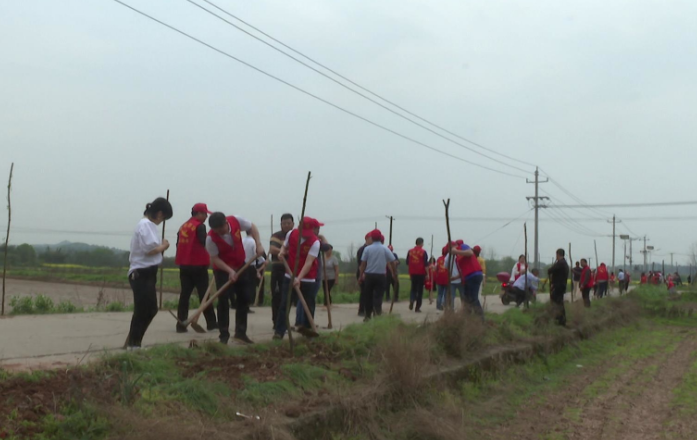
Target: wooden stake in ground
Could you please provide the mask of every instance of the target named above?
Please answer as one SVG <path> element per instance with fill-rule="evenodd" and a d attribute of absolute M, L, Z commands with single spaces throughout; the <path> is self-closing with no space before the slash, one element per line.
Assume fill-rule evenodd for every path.
<path fill-rule="evenodd" d="M 430 280 L 429 297 L 429 304 L 433 304 L 433 289 L 434 281 L 432 277 L 431 277 L 432 273 L 433 272 L 429 270 L 429 268 L 427 268 L 427 277 L 431 278 Z M 431 237 L 430 256 L 430 258 L 434 258 L 433 257 L 433 243 L 434 237 L 432 233 Z M 430 259 L 429 260 L 429 266 L 430 268 Z"/>
<path fill-rule="evenodd" d="M 322 263 L 323 271 L 323 280 L 325 289 L 325 293 L 326 305 L 328 316 L 328 324 L 327 329 L 332 329 L 331 304 L 331 299 L 327 276 L 326 264 L 326 260 L 324 252 L 321 252 Z"/>
<path fill-rule="evenodd" d="M 526 273 L 524 274 L 525 278 L 525 291 L 524 300 L 525 308 L 527 309 L 529 308 L 528 291 L 528 279 L 527 274 L 529 266 L 528 257 L 528 250 L 527 227 L 525 222 L 524 225 L 524 250 L 526 265 Z"/>
<path fill-rule="evenodd" d="M 393 290 L 390 307 L 389 314 L 391 314 L 393 309 L 394 304 L 399 292 L 400 287 L 399 280 L 399 274 L 397 270 L 395 270 L 395 276 L 393 276 Z M 390 215 L 389 237 L 389 241 L 388 243 L 391 247 L 392 243 L 392 239 L 393 223 L 394 217 Z"/>
<path fill-rule="evenodd" d="M 569 270 L 569 275 L 571 282 L 571 302 L 573 303 L 575 300 L 575 292 L 573 280 L 573 268 L 575 267 L 573 261 L 571 254 L 571 243 L 569 243 L 569 265 L 571 268 L 571 270 Z"/>
<path fill-rule="evenodd" d="M 290 304 L 291 290 L 294 284 L 295 278 L 295 274 L 298 268 L 300 257 L 300 246 L 297 247 L 295 262 L 293 270 L 290 275 L 291 275 L 290 284 L 287 292 L 286 313 L 286 327 L 288 332 L 291 355 L 294 355 L 294 343 L 290 323 Z M 303 222 L 305 214 L 308 190 L 311 177 L 311 172 L 308 172 L 305 189 L 304 191 L 303 202 L 298 230 L 299 232 L 299 241 L 302 236 Z"/>
<path fill-rule="evenodd" d="M 449 209 L 450 199 L 447 199 L 447 203 L 444 199 L 443 202 L 445 209 L 446 228 L 447 232 L 448 246 L 449 263 L 448 272 L 448 278 L 449 280 L 447 288 L 446 299 L 446 303 L 444 306 L 444 311 L 452 311 L 451 307 L 452 291 L 452 282 L 449 281 L 451 277 L 455 259 L 455 257 L 450 251 L 450 243 L 452 242 L 451 237 L 449 221 Z"/>
<path fill-rule="evenodd" d="M 10 231 L 11 219 L 11 183 L 13 172 L 14 163 L 12 163 L 11 166 L 7 189 L 8 213 L 8 220 L 6 236 L 4 254 L 3 274 L 2 295 L 2 304 L 1 308 L 0 315 L 4 316 L 5 312 L 5 297 L 6 287 L 5 283 L 7 263 L 8 247 Z"/>
<path fill-rule="evenodd" d="M 161 310 L 163 306 L 163 289 L 164 267 L 164 261 L 160 268 L 160 274 L 159 297 L 159 309 Z M 165 238 L 166 220 L 164 220 L 163 222 L 162 237 L 163 242 Z M 166 198 L 169 202 L 169 194 L 170 192 L 168 188 Z M 164 259 L 164 251 L 162 254 Z"/>

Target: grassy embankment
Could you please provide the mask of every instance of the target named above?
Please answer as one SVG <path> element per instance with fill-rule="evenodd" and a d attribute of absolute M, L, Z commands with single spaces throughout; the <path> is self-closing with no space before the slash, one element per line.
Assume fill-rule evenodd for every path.
<path fill-rule="evenodd" d="M 515 412 L 543 403 L 553 391 L 566 388 L 581 365 L 587 370 L 612 360 L 613 364 L 580 392 L 581 397 L 592 400 L 603 394 L 624 368 L 642 359 L 671 352 L 683 337 L 694 337 L 697 324 L 691 313 L 697 308 L 697 296 L 691 293 L 672 301 L 659 289 L 645 287 L 627 297 L 594 302 L 592 309 L 585 309 L 578 303 L 568 305 L 569 327 L 581 330 L 586 339 L 555 351 L 545 343 L 555 338 L 569 338 L 569 330 L 556 327 L 551 321 L 548 306 L 536 305 L 529 311 L 513 309 L 504 314 L 487 316 L 487 325 L 460 312 L 428 325 L 406 325 L 394 317 L 383 317 L 308 341 L 298 340 L 294 356 L 288 352 L 287 341 L 256 345 L 243 349 L 210 344 L 187 348 L 171 344 L 143 351 L 110 356 L 94 364 L 59 371 L 12 375 L 4 372 L 0 381 L 0 438 L 20 439 L 129 438 L 197 438 L 205 433 L 207 438 L 321 438 L 340 440 L 371 438 L 397 439 L 428 438 L 448 440 L 462 437 L 463 430 L 473 438 L 485 438 L 506 423 L 512 423 Z M 498 347 L 510 347 L 514 344 L 532 344 L 537 354 L 520 366 L 502 358 L 486 366 L 472 366 L 465 374 L 449 379 L 428 379 L 434 372 Z M 697 411 L 697 397 L 689 391 L 697 388 L 697 362 L 671 400 L 679 417 L 692 417 Z M 288 422 L 326 408 L 337 409 L 324 423 L 299 423 L 290 430 Z M 565 417 L 573 424 L 587 405 L 570 406 Z M 649 381 L 656 372 L 647 367 L 644 378 Z M 260 416 L 261 422 L 238 414 Z M 685 330 L 685 334 L 672 331 L 678 325 Z M 598 325 L 610 327 L 601 332 Z"/>

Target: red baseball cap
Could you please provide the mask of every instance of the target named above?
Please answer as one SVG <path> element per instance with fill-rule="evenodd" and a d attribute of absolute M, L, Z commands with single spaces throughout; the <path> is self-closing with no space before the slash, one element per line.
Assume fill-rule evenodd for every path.
<path fill-rule="evenodd" d="M 207 205 L 204 203 L 197 203 L 192 207 L 192 211 L 195 212 L 203 212 L 208 214 L 212 214 L 212 211 L 208 210 Z"/>
<path fill-rule="evenodd" d="M 304 228 L 308 228 L 312 229 L 317 228 L 324 226 L 324 223 L 320 223 L 317 219 L 311 217 L 305 216 L 303 219 L 303 224 Z"/>
<path fill-rule="evenodd" d="M 455 243 L 456 245 L 460 245 L 464 244 L 464 241 L 460 239 L 456 240 Z"/>
<path fill-rule="evenodd" d="M 473 247 L 473 252 L 477 253 L 481 252 L 481 247 L 478 245 L 477 245 Z"/>
<path fill-rule="evenodd" d="M 374 229 L 374 230 L 370 232 L 370 236 L 374 241 L 378 241 L 381 239 L 382 235 L 381 231 L 378 229 Z"/>

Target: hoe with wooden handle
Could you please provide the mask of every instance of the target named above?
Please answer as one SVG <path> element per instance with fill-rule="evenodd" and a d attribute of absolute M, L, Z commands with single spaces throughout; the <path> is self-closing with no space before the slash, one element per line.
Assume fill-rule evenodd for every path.
<path fill-rule="evenodd" d="M 198 333 L 207 333 L 198 323 L 198 319 L 200 318 L 200 314 L 195 319 L 191 321 L 191 327 Z M 201 303 L 205 303 L 209 297 L 211 291 L 214 284 L 215 280 L 212 280 L 212 282 L 209 282 L 209 285 L 201 302 Z M 178 317 L 171 311 L 173 310 L 168 310 L 170 314 L 178 320 Z"/>
<path fill-rule="evenodd" d="M 297 293 L 298 297 L 301 302 L 304 309 L 306 315 L 311 326 L 311 329 L 305 330 L 303 334 L 308 337 L 318 337 L 319 335 L 314 320 L 307 304 L 303 296 L 299 287 L 294 286 L 295 292 Z M 284 257 L 282 260 L 286 270 L 289 273 L 293 273 Z"/>
<path fill-rule="evenodd" d="M 176 315 L 172 314 L 182 326 L 187 327 L 191 324 L 193 329 L 200 333 L 205 333 L 205 330 L 197 324 L 198 319 L 205 309 L 209 307 L 224 291 L 234 283 L 235 281 L 229 280 L 216 292 L 201 304 L 195 313 L 184 322 L 179 321 Z M 237 280 L 241 275 L 257 257 L 253 257 L 242 266 L 237 272 Z M 193 325 L 195 324 L 200 330 L 200 331 Z"/>

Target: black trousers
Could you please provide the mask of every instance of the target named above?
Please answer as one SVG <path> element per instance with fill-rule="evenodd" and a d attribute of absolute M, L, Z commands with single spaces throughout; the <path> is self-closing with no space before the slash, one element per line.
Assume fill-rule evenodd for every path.
<path fill-rule="evenodd" d="M 382 314 L 382 305 L 386 282 L 386 274 L 373 274 L 367 273 L 365 275 L 363 300 L 364 300 L 363 307 L 365 311 L 365 317 L 369 318 L 374 315 L 378 316 Z"/>
<path fill-rule="evenodd" d="M 565 291 L 560 289 L 558 291 L 552 288 L 550 295 L 550 301 L 553 307 L 556 309 L 555 314 L 555 319 L 558 325 L 565 326 L 566 324 L 566 318 L 564 301 L 564 297 Z"/>
<path fill-rule="evenodd" d="M 399 298 L 399 292 L 397 288 L 396 282 L 389 269 L 386 276 L 386 279 L 385 300 L 388 301 L 391 299 L 390 292 L 391 288 L 393 290 L 395 297 L 395 302 L 397 302 Z"/>
<path fill-rule="evenodd" d="M 581 291 L 584 304 L 585 307 L 589 308 L 591 307 L 590 294 L 591 288 L 582 288 Z"/>
<path fill-rule="evenodd" d="M 277 322 L 277 318 L 282 295 L 282 291 L 281 291 L 283 279 L 285 276 L 285 268 L 281 265 L 273 264 L 271 272 L 270 285 L 270 289 L 272 301 L 272 320 L 275 328 Z"/>
<path fill-rule="evenodd" d="M 324 279 L 321 282 L 324 295 L 324 305 L 326 306 L 329 304 L 327 299 L 331 299 L 331 291 L 333 288 L 335 284 L 336 280 L 331 279 L 333 280 L 326 280 L 326 284 Z"/>
<path fill-rule="evenodd" d="M 129 337 L 128 346 L 136 346 L 140 348 L 144 334 L 158 311 L 157 292 L 156 286 L 158 266 L 152 266 L 147 268 L 134 270 L 129 276 L 129 283 L 133 291 L 134 303 L 134 310 L 131 323 Z"/>
<path fill-rule="evenodd" d="M 242 273 L 236 282 L 226 289 L 218 298 L 217 312 L 220 335 L 220 341 L 226 343 L 230 338 L 229 328 L 230 302 L 234 300 L 235 314 L 235 336 L 240 335 L 246 335 L 248 310 L 249 309 L 248 292 L 249 277 Z M 214 276 L 217 288 L 220 289 L 229 279 L 229 275 L 226 271 L 214 270 Z"/>
<path fill-rule="evenodd" d="M 189 306 L 189 301 L 194 288 L 197 290 L 199 300 L 202 302 L 209 285 L 208 266 L 181 266 L 179 273 L 180 277 L 181 291 L 178 306 L 178 318 L 182 323 L 188 318 Z M 211 304 L 203 313 L 209 330 L 215 328 L 217 323 L 213 306 Z"/>
<path fill-rule="evenodd" d="M 410 303 L 416 303 L 415 310 L 420 310 L 422 303 L 425 280 L 426 275 L 411 275 L 411 286 Z"/>
<path fill-rule="evenodd" d="M 365 313 L 365 300 L 364 295 L 365 297 L 365 282 L 360 283 L 362 282 L 358 281 L 359 289 L 359 309 L 358 314 L 360 315 Z"/>

